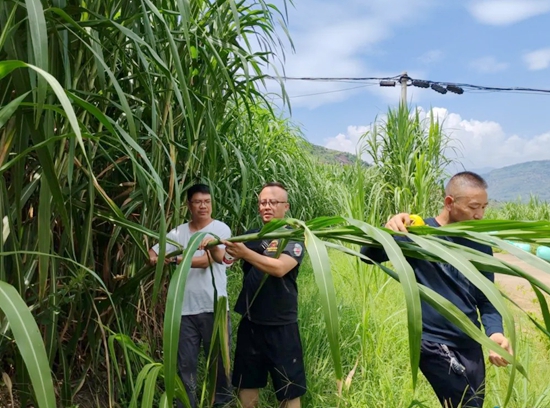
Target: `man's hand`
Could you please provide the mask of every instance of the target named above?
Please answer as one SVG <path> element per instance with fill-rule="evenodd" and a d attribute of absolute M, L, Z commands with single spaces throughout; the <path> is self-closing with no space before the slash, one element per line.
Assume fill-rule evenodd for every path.
<path fill-rule="evenodd" d="M 201 250 L 210 250 L 214 248 L 216 248 L 216 246 L 212 246 L 208 247 L 206 246 L 211 242 L 216 241 L 218 240 L 212 237 L 208 236 L 204 238 L 199 245 L 198 249 Z"/>
<path fill-rule="evenodd" d="M 149 255 L 149 263 L 151 266 L 155 266 L 157 264 L 158 260 L 158 255 L 153 249 L 149 249 L 148 253 Z"/>
<path fill-rule="evenodd" d="M 244 243 L 236 242 L 222 241 L 222 245 L 224 243 L 226 252 L 234 258 L 235 260 L 245 258 L 247 253 L 251 250 L 247 248 Z"/>
<path fill-rule="evenodd" d="M 513 355 L 513 351 L 510 343 L 508 339 L 501 333 L 494 333 L 489 338 L 499 345 L 511 354 Z M 489 361 L 494 365 L 498 367 L 504 367 L 510 363 L 502 357 L 490 349 L 489 356 Z"/>
<path fill-rule="evenodd" d="M 221 264 L 225 251 L 223 248 L 218 245 L 214 245 L 209 247 L 206 246 L 210 243 L 218 240 L 210 236 L 206 236 L 201 242 L 198 248 L 199 250 L 203 250 L 208 251 L 215 262 Z M 207 252 L 205 254 L 206 258 L 207 266 L 209 266 L 209 261 Z"/>
<path fill-rule="evenodd" d="M 149 255 L 149 263 L 151 266 L 155 266 L 158 262 L 158 255 L 153 249 L 149 249 L 148 253 Z M 169 258 L 165 257 L 164 261 L 164 265 L 170 264 L 170 263 L 174 262 L 178 264 L 181 262 L 182 257 L 178 256 L 171 258 Z"/>
<path fill-rule="evenodd" d="M 412 225 L 411 224 L 410 214 L 406 213 L 399 213 L 388 220 L 385 226 L 387 228 L 397 232 L 407 232 L 406 226 Z"/>

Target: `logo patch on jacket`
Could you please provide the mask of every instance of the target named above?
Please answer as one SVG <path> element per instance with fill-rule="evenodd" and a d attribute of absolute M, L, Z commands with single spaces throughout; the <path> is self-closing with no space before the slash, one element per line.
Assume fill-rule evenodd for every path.
<path fill-rule="evenodd" d="M 302 253 L 303 249 L 301 245 L 297 243 L 294 246 L 293 250 L 293 254 L 297 257 L 299 257 Z"/>
<path fill-rule="evenodd" d="M 265 252 L 277 252 L 278 246 L 278 240 L 274 240 L 270 242 Z"/>

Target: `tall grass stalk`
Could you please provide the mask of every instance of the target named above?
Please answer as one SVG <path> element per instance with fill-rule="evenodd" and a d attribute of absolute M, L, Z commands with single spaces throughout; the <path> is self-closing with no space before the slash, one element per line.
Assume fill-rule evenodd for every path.
<path fill-rule="evenodd" d="M 439 121 L 429 114 L 426 120 L 421 119 L 419 110 L 408 108 L 406 104 L 400 104 L 398 109 L 389 109 L 384 119 L 374 124 L 371 130 L 366 133 L 363 137 L 366 143 L 366 152 L 372 161 L 374 169 L 377 173 L 378 182 L 383 194 L 379 202 L 382 206 L 382 214 L 387 216 L 401 212 L 418 213 L 423 216 L 430 216 L 438 211 L 440 206 L 444 179 L 446 175 L 445 170 L 450 161 L 445 155 L 445 151 L 449 143 L 449 138 L 445 134 Z"/>

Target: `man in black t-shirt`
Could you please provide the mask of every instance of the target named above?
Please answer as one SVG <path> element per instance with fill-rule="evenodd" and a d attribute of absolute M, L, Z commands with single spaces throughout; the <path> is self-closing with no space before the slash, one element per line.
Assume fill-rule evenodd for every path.
<path fill-rule="evenodd" d="M 422 301 L 422 319 L 423 327 L 419 367 L 431 385 L 443 407 L 451 407 L 478 408 L 483 406 L 485 394 L 485 367 L 483 353 L 481 346 L 427 303 Z M 467 316 L 473 324 L 480 328 L 478 312 L 488 337 L 511 354 L 513 353 L 510 343 L 503 333 L 502 317 L 480 289 L 473 285 L 458 269 L 447 263 L 408 258 L 408 262 L 413 267 L 417 282 L 433 290 L 451 302 Z M 488 203 L 487 184 L 483 178 L 473 172 L 462 172 L 453 176 L 446 185 L 444 207 L 436 218 L 426 218 L 426 224 L 432 227 L 440 227 L 456 222 L 482 219 Z M 407 232 L 407 226 L 411 224 L 410 214 L 400 212 L 389 220 L 385 227 L 395 231 Z M 456 237 L 438 237 L 446 240 L 492 255 L 491 247 L 467 239 Z M 377 262 L 387 261 L 388 257 L 383 249 L 366 246 L 361 249 L 362 254 Z M 489 354 L 489 361 L 500 368 L 509 364 L 506 360 L 491 350 Z M 494 273 L 482 272 L 489 281 L 494 282 Z M 399 240 L 409 240 L 405 237 L 395 237 Z"/>
<path fill-rule="evenodd" d="M 297 301 L 298 293 L 296 280 L 303 255 L 303 246 L 301 242 L 289 241 L 278 258 L 275 258 L 282 240 L 263 240 L 244 243 L 224 242 L 227 253 L 237 259 L 243 259 L 243 286 L 234 310 L 243 316 L 238 329 L 233 375 L 233 384 L 239 391 L 239 400 L 243 408 L 252 408 L 258 405 L 260 388 L 266 387 L 268 372 L 271 376 L 277 398 L 283 408 L 300 408 L 300 397 L 306 392 L 306 384 L 301 342 L 297 320 Z M 289 208 L 287 192 L 282 184 L 273 182 L 265 185 L 259 195 L 259 212 L 264 224 L 273 219 L 282 219 Z"/>

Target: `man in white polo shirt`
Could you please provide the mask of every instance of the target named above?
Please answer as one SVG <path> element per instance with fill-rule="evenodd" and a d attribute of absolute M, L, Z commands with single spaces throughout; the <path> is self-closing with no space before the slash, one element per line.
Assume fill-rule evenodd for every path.
<path fill-rule="evenodd" d="M 227 297 L 226 279 L 226 267 L 220 262 L 213 262 L 211 269 L 208 255 L 202 250 L 197 250 L 194 255 L 185 287 L 178 352 L 178 372 L 185 386 L 192 408 L 196 408 L 197 364 L 201 341 L 206 355 L 209 351 L 212 337 L 214 318 L 214 281 L 218 297 Z M 191 217 L 191 221 L 175 228 L 167 234 L 167 238 L 180 244 L 182 249 L 186 247 L 192 235 L 198 232 L 209 232 L 224 240 L 232 236 L 229 227 L 222 222 L 212 219 L 212 200 L 209 187 L 204 184 L 195 184 L 187 191 L 188 206 Z M 229 402 L 232 397 L 229 379 L 226 377 L 221 356 L 217 356 L 218 370 L 214 406 L 222 406 Z M 158 244 L 149 249 L 150 264 L 157 264 L 159 248 Z M 166 249 L 166 255 L 180 248 L 167 242 Z M 166 259 L 165 263 L 174 262 L 180 264 L 182 257 L 178 256 L 174 259 Z M 177 405 L 182 407 L 181 401 Z"/>

